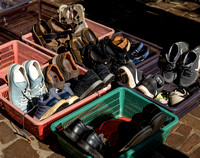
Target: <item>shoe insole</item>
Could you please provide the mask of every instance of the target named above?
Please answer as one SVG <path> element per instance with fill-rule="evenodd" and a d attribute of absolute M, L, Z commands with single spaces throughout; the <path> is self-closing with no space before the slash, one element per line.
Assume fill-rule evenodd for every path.
<path fill-rule="evenodd" d="M 63 63 L 68 72 L 71 72 L 73 69 L 72 65 L 69 60 L 65 59 L 64 58 Z"/>
<path fill-rule="evenodd" d="M 26 80 L 23 74 L 23 69 L 22 71 L 20 67 L 19 71 L 16 71 L 14 75 L 14 81 L 17 82 L 25 82 Z"/>
<path fill-rule="evenodd" d="M 50 70 L 49 73 L 50 78 L 54 84 L 59 83 L 61 82 L 60 78 L 54 71 Z"/>
<path fill-rule="evenodd" d="M 35 80 L 39 77 L 39 73 L 35 66 L 32 64 L 31 64 L 29 68 L 30 73 L 31 71 L 30 75 L 33 80 Z"/>

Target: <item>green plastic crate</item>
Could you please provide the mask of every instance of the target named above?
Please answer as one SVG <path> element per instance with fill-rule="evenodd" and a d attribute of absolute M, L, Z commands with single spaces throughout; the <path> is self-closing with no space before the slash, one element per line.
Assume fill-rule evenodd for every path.
<path fill-rule="evenodd" d="M 63 138 L 56 129 L 57 126 L 62 123 L 65 128 L 75 120 L 75 119 L 80 118 L 84 124 L 90 124 L 90 126 L 92 121 L 98 123 L 98 121 L 93 121 L 93 120 L 102 116 L 103 115 L 104 117 L 112 115 L 115 118 L 125 117 L 126 118 L 130 118 L 136 113 L 142 112 L 142 109 L 148 104 L 152 102 L 136 93 L 132 91 L 125 87 L 120 87 L 111 91 L 103 96 L 73 112 L 58 120 L 51 125 L 51 129 L 57 136 L 63 150 L 69 155 L 73 157 L 91 157 L 84 154 L 75 147 L 74 144 L 70 143 Z M 120 156 L 120 157 L 138 157 L 145 153 L 146 153 L 154 149 L 165 141 L 171 129 L 174 125 L 178 123 L 178 117 L 172 113 L 157 105 L 166 116 L 167 116 L 166 125 L 161 129 L 152 135 L 136 146 Z"/>

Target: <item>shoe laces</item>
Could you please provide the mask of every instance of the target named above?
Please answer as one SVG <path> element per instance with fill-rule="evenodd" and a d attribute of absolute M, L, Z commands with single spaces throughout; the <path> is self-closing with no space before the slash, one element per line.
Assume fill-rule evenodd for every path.
<path fill-rule="evenodd" d="M 36 89 L 37 88 L 38 88 L 37 92 L 31 95 L 31 98 L 36 97 L 42 95 L 42 92 L 44 88 L 44 84 L 40 83 L 40 84 L 35 86 L 33 89 L 29 90 L 30 92 Z"/>
<path fill-rule="evenodd" d="M 183 67 L 183 75 L 189 77 L 193 76 L 192 75 L 192 69 L 191 71 L 190 67 Z"/>
<path fill-rule="evenodd" d="M 166 67 L 166 70 L 173 70 L 174 68 L 174 63 L 168 63 Z"/>
<path fill-rule="evenodd" d="M 24 91 L 21 91 L 23 95 L 21 97 L 20 105 L 23 106 L 27 106 L 28 105 L 28 101 L 31 99 L 29 99 L 30 97 L 29 93 L 28 95 L 26 91 L 27 89 L 24 89 Z M 28 90 L 28 91 L 29 91 L 30 90 Z"/>

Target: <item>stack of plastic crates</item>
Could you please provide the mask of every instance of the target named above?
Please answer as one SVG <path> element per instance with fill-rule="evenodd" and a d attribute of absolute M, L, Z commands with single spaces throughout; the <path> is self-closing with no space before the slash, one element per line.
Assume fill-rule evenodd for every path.
<path fill-rule="evenodd" d="M 63 150 L 69 155 L 73 157 L 90 157 L 89 155 L 85 155 L 80 151 L 71 143 L 70 143 L 65 139 L 62 136 L 56 128 L 58 125 L 62 124 L 63 127 L 66 128 L 75 120 L 79 117 L 83 122 L 83 123 L 87 125 L 91 123 L 95 118 L 102 116 L 110 116 L 111 113 L 116 119 L 121 117 L 126 118 L 130 118 L 137 113 L 142 112 L 142 110 L 147 104 L 152 102 L 127 88 L 123 87 L 120 87 L 113 90 L 101 97 L 88 104 L 77 110 L 69 114 L 55 122 L 51 125 L 51 129 L 57 136 Z M 119 157 L 138 157 L 145 153 L 149 152 L 161 144 L 165 141 L 168 135 L 170 130 L 174 125 L 178 123 L 178 117 L 170 112 L 159 106 L 158 106 L 163 113 L 167 116 L 167 119 L 164 127 L 128 151 Z M 95 122 L 98 123 L 98 121 Z"/>

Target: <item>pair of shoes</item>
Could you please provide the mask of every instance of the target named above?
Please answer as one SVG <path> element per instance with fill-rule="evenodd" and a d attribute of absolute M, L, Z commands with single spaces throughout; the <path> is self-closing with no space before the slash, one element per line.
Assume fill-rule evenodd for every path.
<path fill-rule="evenodd" d="M 59 16 L 59 21 L 60 23 L 69 25 L 73 26 L 74 34 L 76 37 L 79 36 L 80 36 L 81 32 L 84 28 L 88 28 L 88 26 L 85 20 L 85 8 L 80 4 L 76 4 L 68 5 L 64 4 L 60 6 L 58 10 Z"/>
<path fill-rule="evenodd" d="M 119 68 L 117 72 L 117 76 L 119 81 L 127 85 L 131 88 L 135 88 L 138 84 L 139 85 L 142 79 L 142 76 L 143 72 L 137 69 L 137 68 L 133 62 L 132 61 L 128 62 L 126 65 L 119 67 Z"/>
<path fill-rule="evenodd" d="M 10 65 L 7 71 L 8 80 L 9 92 L 9 100 L 15 105 L 19 108 L 26 113 L 29 110 L 31 101 L 34 104 L 36 104 L 38 100 L 39 95 L 41 95 L 45 93 L 44 81 L 44 77 L 41 70 L 40 65 L 37 60 L 29 60 L 22 63 L 22 65 L 16 64 L 14 64 Z"/>
<path fill-rule="evenodd" d="M 74 61 L 70 52 L 65 52 L 67 53 L 62 53 L 54 57 L 52 61 L 53 64 L 49 64 L 48 66 L 43 69 L 43 73 L 45 77 L 45 83 L 47 90 L 48 90 L 54 87 L 57 88 L 62 89 L 64 84 L 64 83 L 73 78 L 77 77 L 79 74 L 79 70 L 77 66 Z"/>
<path fill-rule="evenodd" d="M 175 81 L 178 77 L 179 81 L 179 86 L 185 88 L 190 86 L 195 83 L 198 78 L 200 67 L 200 57 L 199 59 L 200 51 L 200 46 L 198 46 L 195 48 L 191 50 L 189 50 L 189 45 L 185 42 L 178 42 L 176 43 L 175 43 L 170 47 L 169 52 L 165 54 L 166 62 L 167 62 L 163 68 L 163 76 L 165 80 L 167 83 L 171 83 Z M 182 71 L 181 69 L 180 77 L 178 73 L 180 71 L 179 66 L 182 66 Z M 180 63 L 183 58 L 182 65 Z M 186 54 L 185 55 L 185 56 L 182 55 Z"/>
<path fill-rule="evenodd" d="M 114 145 L 115 150 L 121 153 L 126 151 L 140 143 L 145 139 L 147 138 L 156 132 L 160 129 L 161 129 L 167 117 L 166 116 L 155 104 L 149 103 L 143 109 L 141 113 L 137 113 L 133 115 L 131 121 L 128 122 L 126 121 L 121 122 L 118 127 L 118 131 L 119 137 L 118 135 L 118 140 L 115 146 Z"/>
<path fill-rule="evenodd" d="M 69 40 L 72 38 L 73 32 L 70 25 L 66 26 L 60 23 L 60 22 L 53 18 L 51 18 L 46 22 L 45 20 L 41 19 L 38 20 L 36 24 L 33 25 L 33 27 L 32 31 L 35 42 L 48 49 L 58 53 L 62 53 L 67 51 L 69 46 Z"/>
<path fill-rule="evenodd" d="M 86 75 L 80 75 L 76 78 L 74 78 L 68 81 L 71 83 L 71 88 L 75 95 L 76 95 L 81 99 L 82 99 L 96 92 L 105 86 L 104 82 L 100 79 L 98 75 L 91 69 L 90 69 L 84 74 Z M 104 77 L 104 74 L 102 73 L 98 73 L 101 75 Z M 104 69 L 102 69 L 102 72 L 104 72 Z"/>
<path fill-rule="evenodd" d="M 137 89 L 144 93 L 146 95 L 150 97 L 150 98 L 154 98 L 158 93 L 158 90 L 163 87 L 164 83 L 165 83 L 164 78 L 160 75 L 153 75 L 152 74 L 148 75 L 144 80 L 143 79 L 141 83 L 137 88 Z"/>
<path fill-rule="evenodd" d="M 82 149 L 87 153 L 88 153 L 93 157 L 97 158 L 101 158 L 105 157 L 107 145 L 105 143 L 103 139 L 103 134 L 99 134 L 99 135 L 94 131 L 93 127 L 86 125 L 79 119 L 76 119 L 75 121 L 71 123 L 68 127 L 62 130 L 63 134 L 73 141 L 74 142 Z"/>
<path fill-rule="evenodd" d="M 81 63 L 83 62 L 84 54 L 85 50 L 84 50 L 87 45 L 89 45 L 89 43 L 93 43 L 95 46 L 98 42 L 98 39 L 94 33 L 90 28 L 86 28 L 82 29 L 80 37 L 78 37 L 74 36 L 70 41 L 70 49 L 72 53 L 74 60 L 79 62 Z"/>
<path fill-rule="evenodd" d="M 36 111 L 34 115 L 34 118 L 41 121 L 54 114 L 66 108 L 72 104 L 78 101 L 79 101 L 79 97 L 75 96 L 70 87 L 71 84 L 69 83 L 65 83 L 62 90 L 55 88 L 54 87 L 49 90 L 49 92 L 39 96 L 39 98 Z"/>
<path fill-rule="evenodd" d="M 136 64 L 140 63 L 141 62 L 146 59 L 149 55 L 150 54 L 150 50 L 149 46 L 143 45 L 145 44 L 141 42 L 139 43 L 131 43 L 130 49 L 127 53 L 128 57 Z"/>

